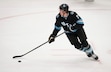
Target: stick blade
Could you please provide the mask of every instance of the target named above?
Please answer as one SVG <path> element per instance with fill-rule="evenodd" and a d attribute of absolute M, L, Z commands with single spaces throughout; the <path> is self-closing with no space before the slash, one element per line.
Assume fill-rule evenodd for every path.
<path fill-rule="evenodd" d="M 20 56 L 14 56 L 13 58 L 23 57 L 21 56 L 23 55 L 18 55 Z"/>

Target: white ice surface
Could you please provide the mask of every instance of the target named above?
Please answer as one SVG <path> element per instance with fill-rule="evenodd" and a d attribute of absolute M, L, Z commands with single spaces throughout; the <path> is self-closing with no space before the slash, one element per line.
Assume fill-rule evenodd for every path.
<path fill-rule="evenodd" d="M 111 25 L 110 26 L 111 20 L 111 0 L 96 0 L 92 3 L 88 2 L 84 2 L 84 0 L 0 0 L 0 72 L 111 72 L 111 37 L 111 27 L 110 29 Z M 41 44 L 48 40 L 49 35 L 51 34 L 54 27 L 55 19 L 55 17 L 59 11 L 58 6 L 63 3 L 65 3 L 69 4 L 71 10 L 75 11 L 83 18 L 85 25 L 84 27 L 88 38 L 89 43 L 91 44 L 95 52 L 100 58 L 100 62 L 97 62 L 93 60 L 88 58 L 84 53 L 77 50 L 71 45 L 65 35 L 61 35 L 61 36 L 57 38 L 55 42 L 51 44 L 46 44 L 38 49 L 23 57 L 22 58 L 12 59 L 13 56 L 23 54 L 27 52 Z M 20 63 L 18 63 L 18 59 L 19 60 L 23 61 Z M 59 32 L 59 33 L 63 32 L 63 29 Z"/>

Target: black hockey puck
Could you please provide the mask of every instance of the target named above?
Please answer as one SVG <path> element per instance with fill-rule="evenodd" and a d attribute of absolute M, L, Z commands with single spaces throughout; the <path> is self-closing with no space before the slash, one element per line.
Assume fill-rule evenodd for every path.
<path fill-rule="evenodd" d="M 21 61 L 22 60 L 17 61 L 20 63 Z"/>

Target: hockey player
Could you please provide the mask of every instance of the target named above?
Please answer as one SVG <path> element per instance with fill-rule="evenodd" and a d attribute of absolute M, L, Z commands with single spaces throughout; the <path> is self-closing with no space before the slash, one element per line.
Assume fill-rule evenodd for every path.
<path fill-rule="evenodd" d="M 91 57 L 95 59 L 96 60 L 98 60 L 98 57 L 94 52 L 90 45 L 88 44 L 87 39 L 85 32 L 83 28 L 84 24 L 81 18 L 77 13 L 73 11 L 69 11 L 69 6 L 66 4 L 61 4 L 59 7 L 60 11 L 56 17 L 55 27 L 53 31 L 48 40 L 49 42 L 50 43 L 54 41 L 57 34 L 61 29 L 62 26 L 64 30 L 66 35 L 69 40 L 71 44 L 75 46 L 76 49 L 77 47 L 77 49 L 86 53 L 88 57 Z"/>

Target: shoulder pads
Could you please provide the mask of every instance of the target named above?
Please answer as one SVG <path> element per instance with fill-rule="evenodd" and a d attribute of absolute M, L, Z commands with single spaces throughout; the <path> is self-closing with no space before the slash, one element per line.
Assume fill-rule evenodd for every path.
<path fill-rule="evenodd" d="M 70 14 L 73 15 L 75 13 L 72 11 L 70 11 Z"/>

